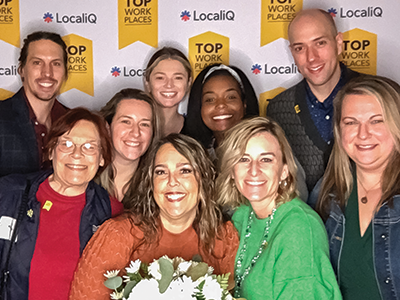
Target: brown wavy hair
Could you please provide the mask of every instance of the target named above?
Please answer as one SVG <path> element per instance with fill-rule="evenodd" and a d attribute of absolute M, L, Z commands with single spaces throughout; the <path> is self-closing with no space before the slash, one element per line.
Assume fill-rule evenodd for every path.
<path fill-rule="evenodd" d="M 104 117 L 110 127 L 120 103 L 122 100 L 131 99 L 140 100 L 145 102 L 149 104 L 151 108 L 152 112 L 152 117 L 151 122 L 153 129 L 153 133 L 149 148 L 150 148 L 153 142 L 159 138 L 160 130 L 160 117 L 159 110 L 154 99 L 148 94 L 138 89 L 127 88 L 121 90 L 113 96 L 101 110 L 100 114 Z M 115 188 L 114 181 L 116 171 L 112 164 L 110 164 L 101 175 L 96 178 L 96 182 L 109 192 L 109 194 L 115 197 L 117 196 Z M 134 187 L 132 184 L 132 180 L 129 180 L 123 188 L 123 191 Z"/>
<path fill-rule="evenodd" d="M 192 225 L 198 235 L 200 247 L 208 253 L 212 253 L 216 238 L 220 238 L 223 233 L 223 222 L 221 208 L 216 204 L 214 192 L 215 169 L 207 153 L 197 141 L 187 136 L 179 134 L 171 134 L 155 143 L 151 150 L 146 154 L 146 158 L 142 161 L 134 177 L 134 185 L 137 189 L 128 191 L 123 199 L 124 207 L 131 212 L 130 219 L 131 223 L 137 226 L 143 231 L 144 235 L 143 243 L 149 244 L 159 241 L 161 224 L 160 215 L 160 210 L 154 198 L 153 191 L 154 187 L 153 184 L 156 154 L 163 145 L 170 144 L 183 156 L 188 160 L 193 169 L 199 185 L 199 201 L 195 218 Z"/>

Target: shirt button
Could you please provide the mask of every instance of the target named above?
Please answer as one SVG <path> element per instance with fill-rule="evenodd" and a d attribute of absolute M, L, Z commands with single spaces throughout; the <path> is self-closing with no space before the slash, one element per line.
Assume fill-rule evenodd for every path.
<path fill-rule="evenodd" d="M 39 124 L 36 120 L 34 124 L 37 126 Z"/>
<path fill-rule="evenodd" d="M 41 136 L 44 137 L 45 135 L 45 133 L 41 133 Z"/>
<path fill-rule="evenodd" d="M 330 145 L 331 141 L 328 141 L 327 144 Z"/>
<path fill-rule="evenodd" d="M 386 239 L 386 235 L 384 234 L 382 234 L 381 237 L 382 239 Z"/>
<path fill-rule="evenodd" d="M 326 120 L 329 120 L 330 118 L 329 114 L 328 116 L 327 114 L 325 117 Z"/>
<path fill-rule="evenodd" d="M 385 279 L 385 283 L 388 284 L 389 284 L 391 280 L 390 277 L 388 277 Z"/>

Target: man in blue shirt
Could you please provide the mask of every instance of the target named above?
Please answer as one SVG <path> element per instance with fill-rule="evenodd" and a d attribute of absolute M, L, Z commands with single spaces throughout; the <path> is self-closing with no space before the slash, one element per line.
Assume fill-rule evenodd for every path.
<path fill-rule="evenodd" d="M 318 180 L 323 175 L 333 144 L 332 120 L 333 112 L 333 99 L 341 88 L 352 78 L 358 76 L 357 72 L 352 71 L 339 61 L 339 56 L 342 52 L 343 38 L 341 33 L 337 31 L 333 18 L 329 13 L 318 9 L 304 10 L 297 14 L 288 27 L 288 33 L 291 52 L 299 71 L 305 77 L 301 82 L 283 92 L 271 100 L 267 108 L 267 115 L 277 121 L 284 130 L 295 155 L 305 171 L 307 186 L 310 192 Z"/>

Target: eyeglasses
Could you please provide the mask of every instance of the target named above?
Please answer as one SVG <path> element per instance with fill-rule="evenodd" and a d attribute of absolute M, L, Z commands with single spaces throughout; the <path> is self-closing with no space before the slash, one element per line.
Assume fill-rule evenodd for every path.
<path fill-rule="evenodd" d="M 75 150 L 76 146 L 80 146 L 80 149 L 83 154 L 90 156 L 97 154 L 101 147 L 95 143 L 89 142 L 84 143 L 79 145 L 80 144 L 76 144 L 69 140 L 60 140 L 62 141 L 58 141 L 57 145 L 59 150 L 65 153 L 73 153 Z"/>

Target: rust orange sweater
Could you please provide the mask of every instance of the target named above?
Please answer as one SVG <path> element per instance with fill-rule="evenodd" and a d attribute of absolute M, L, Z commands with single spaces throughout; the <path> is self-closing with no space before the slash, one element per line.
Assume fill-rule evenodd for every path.
<path fill-rule="evenodd" d="M 217 274 L 231 273 L 232 277 L 234 270 L 234 263 L 239 241 L 237 232 L 232 223 L 230 222 L 225 223 L 226 234 L 222 240 L 216 240 L 214 249 L 215 253 L 215 257 L 203 252 L 199 253 L 197 234 L 191 226 L 180 234 L 174 234 L 169 232 L 163 228 L 161 239 L 159 245 L 139 245 L 140 241 L 143 236 L 143 232 L 136 226 L 132 226 L 127 216 L 122 216 L 117 218 L 109 220 L 102 225 L 89 242 L 84 251 L 79 263 L 71 286 L 70 299 L 94 299 L 98 300 L 105 299 L 110 299 L 110 294 L 112 291 L 106 288 L 103 283 L 106 279 L 103 274 L 107 271 L 116 270 L 122 270 L 129 265 L 130 261 L 138 259 L 148 263 L 164 255 L 168 255 L 171 258 L 178 256 L 190 261 L 194 255 L 200 254 L 205 262 L 214 267 L 214 273 Z M 132 249 L 135 249 L 132 257 L 130 256 Z"/>

